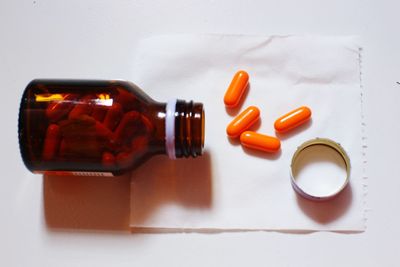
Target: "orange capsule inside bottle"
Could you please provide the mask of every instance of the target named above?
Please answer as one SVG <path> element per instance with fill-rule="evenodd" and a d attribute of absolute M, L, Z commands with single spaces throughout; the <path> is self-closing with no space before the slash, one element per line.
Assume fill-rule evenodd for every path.
<path fill-rule="evenodd" d="M 250 127 L 259 119 L 260 115 L 260 111 L 257 107 L 253 106 L 249 106 L 236 117 L 234 119 L 227 127 L 226 130 L 228 136 L 232 138 L 236 138 L 236 137 L 240 136 L 241 133 L 245 131 Z"/>
<path fill-rule="evenodd" d="M 141 122 L 140 117 L 140 113 L 136 111 L 130 111 L 126 113 L 125 114 L 118 126 L 114 132 L 115 138 L 115 142 L 116 140 L 117 144 L 121 144 L 126 143 L 130 141 L 129 136 L 134 136 L 135 132 L 138 132 L 140 128 L 138 127 L 140 122 Z"/>
<path fill-rule="evenodd" d="M 249 77 L 248 73 L 242 70 L 236 73 L 233 78 L 225 94 L 224 98 L 224 102 L 226 106 L 232 108 L 237 106 L 245 91 L 248 86 Z"/>
<path fill-rule="evenodd" d="M 71 119 L 78 117 L 81 115 L 90 115 L 92 111 L 94 104 L 95 103 L 91 103 L 91 101 L 93 98 L 93 96 L 89 95 L 88 95 L 79 100 L 75 101 L 74 105 L 75 105 L 69 113 L 68 118 Z"/>
<path fill-rule="evenodd" d="M 103 124 L 108 128 L 111 130 L 114 130 L 119 123 L 122 117 L 123 117 L 123 113 L 122 106 L 118 103 L 113 103 L 111 107 L 110 106 L 105 116 Z"/>
<path fill-rule="evenodd" d="M 266 152 L 274 153 L 279 151 L 281 146 L 280 140 L 278 138 L 266 135 L 261 134 L 251 131 L 244 131 L 240 136 L 240 140 L 242 145 L 248 148 L 259 150 Z"/>
<path fill-rule="evenodd" d="M 102 164 L 105 166 L 111 166 L 111 167 L 115 165 L 115 157 L 112 153 L 108 152 L 103 152 L 102 159 Z"/>
<path fill-rule="evenodd" d="M 52 160 L 57 153 L 60 142 L 61 141 L 60 128 L 57 124 L 51 124 L 47 129 L 45 138 L 44 142 L 44 146 L 42 154 L 43 159 L 46 160 Z"/>
<path fill-rule="evenodd" d="M 98 121 L 102 122 L 104 119 L 107 112 L 107 106 L 100 105 L 96 105 L 93 107 L 93 111 L 91 115 L 91 116 Z"/>
<path fill-rule="evenodd" d="M 70 93 L 62 95 L 60 94 L 56 94 L 61 96 L 61 98 L 51 102 L 48 106 L 46 110 L 46 115 L 49 120 L 53 122 L 61 119 L 68 114 L 73 107 L 74 107 L 74 103 L 77 98 L 78 94 L 73 94 Z M 41 100 L 37 99 L 36 101 L 40 101 Z M 37 96 L 35 97 L 38 98 Z"/>
<path fill-rule="evenodd" d="M 308 107 L 304 106 L 301 107 L 296 109 L 284 115 L 276 120 L 274 124 L 274 127 L 277 132 L 282 133 L 289 131 L 299 126 L 308 121 L 311 117 L 312 112 L 311 111 Z"/>

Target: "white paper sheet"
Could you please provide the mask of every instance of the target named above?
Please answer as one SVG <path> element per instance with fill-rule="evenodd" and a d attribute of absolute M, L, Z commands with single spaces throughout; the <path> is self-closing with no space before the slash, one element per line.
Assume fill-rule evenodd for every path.
<path fill-rule="evenodd" d="M 270 37 L 219 35 L 165 35 L 142 40 L 137 47 L 131 79 L 155 99 L 164 102 L 172 97 L 204 103 L 206 114 L 206 138 L 205 155 L 200 158 L 171 161 L 165 156 L 157 156 L 132 173 L 131 192 L 131 227 L 206 230 L 301 230 L 364 231 L 364 212 L 363 141 L 361 110 L 361 97 L 359 47 L 355 37 L 292 36 L 276 36 Z M 290 185 L 289 168 L 291 158 L 296 148 L 305 141 L 317 137 L 326 137 L 341 143 L 350 156 L 352 166 L 350 186 L 337 199 L 324 203 L 314 203 L 297 196 Z M 225 128 L 235 115 L 249 105 L 257 105 L 261 110 L 261 122 L 255 128 L 261 133 L 276 135 L 272 124 L 278 117 L 299 106 L 308 105 L 313 111 L 312 121 L 294 132 L 280 136 L 282 143 L 281 153 L 274 155 L 243 149 L 240 144 L 227 138 Z M 250 87 L 241 106 L 233 111 L 227 110 L 223 103 L 223 96 L 235 72 L 242 69 L 250 74 Z"/>

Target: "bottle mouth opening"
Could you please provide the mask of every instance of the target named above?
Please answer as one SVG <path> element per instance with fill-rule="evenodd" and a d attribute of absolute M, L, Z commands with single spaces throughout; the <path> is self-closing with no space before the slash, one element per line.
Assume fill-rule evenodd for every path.
<path fill-rule="evenodd" d="M 166 136 L 166 146 L 167 152 L 170 158 L 195 157 L 202 155 L 204 145 L 205 129 L 205 115 L 202 103 L 196 103 L 192 101 L 174 100 L 167 102 Z M 173 111 L 173 105 L 175 102 L 175 110 Z"/>

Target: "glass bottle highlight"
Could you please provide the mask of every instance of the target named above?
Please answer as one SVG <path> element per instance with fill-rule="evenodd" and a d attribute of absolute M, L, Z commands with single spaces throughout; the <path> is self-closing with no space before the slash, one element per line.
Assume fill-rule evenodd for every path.
<path fill-rule="evenodd" d="M 85 80 L 33 80 L 24 91 L 20 107 L 18 131 L 21 155 L 27 168 L 35 173 L 48 173 L 78 175 L 118 175 L 135 168 L 153 155 L 160 154 L 167 154 L 170 158 L 195 157 L 201 155 L 204 145 L 204 134 L 205 116 L 202 104 L 173 99 L 165 103 L 157 102 L 145 94 L 142 90 L 132 83 L 125 81 L 113 80 L 109 81 Z"/>

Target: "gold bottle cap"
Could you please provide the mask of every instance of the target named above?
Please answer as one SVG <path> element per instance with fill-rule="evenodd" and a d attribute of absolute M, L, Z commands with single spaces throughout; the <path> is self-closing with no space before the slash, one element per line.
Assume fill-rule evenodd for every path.
<path fill-rule="evenodd" d="M 328 200 L 336 196 L 345 189 L 349 182 L 351 169 L 350 160 L 346 152 L 340 144 L 336 142 L 326 138 L 316 138 L 305 142 L 297 148 L 292 158 L 290 169 L 291 181 L 293 187 L 296 192 L 302 196 L 308 199 L 315 201 L 323 201 Z M 329 188 L 330 193 L 322 194 L 316 194 L 308 192 L 303 188 L 299 185 L 298 180 L 296 176 L 298 169 L 296 164 L 301 157 L 304 156 L 304 150 L 312 146 L 325 146 L 330 148 L 337 152 L 340 155 L 344 162 L 346 170 L 346 176 L 339 186 L 334 188 Z"/>

